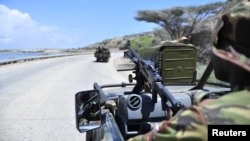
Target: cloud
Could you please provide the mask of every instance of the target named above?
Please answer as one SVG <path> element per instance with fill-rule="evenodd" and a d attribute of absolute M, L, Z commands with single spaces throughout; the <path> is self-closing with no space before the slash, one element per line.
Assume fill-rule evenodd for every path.
<path fill-rule="evenodd" d="M 67 35 L 59 32 L 57 27 L 48 25 L 43 25 L 32 19 L 30 15 L 28 13 L 24 13 L 20 11 L 15 9 L 11 9 L 6 6 L 2 4 L 0 4 L 0 24 L 1 22 L 0 29 L 0 49 L 7 48 L 44 48 L 53 47 L 57 48 L 58 46 L 62 47 L 61 44 L 70 44 L 68 43 L 73 42 L 78 38 L 76 37 Z"/>

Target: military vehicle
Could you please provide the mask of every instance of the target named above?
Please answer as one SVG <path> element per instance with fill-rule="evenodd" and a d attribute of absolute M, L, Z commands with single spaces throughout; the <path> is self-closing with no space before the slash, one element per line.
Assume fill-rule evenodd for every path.
<path fill-rule="evenodd" d="M 110 50 L 107 48 L 102 47 L 98 47 L 94 53 L 94 57 L 96 57 L 96 61 L 99 62 L 108 62 L 111 55 Z"/>
<path fill-rule="evenodd" d="M 123 141 L 128 139 L 131 137 L 148 132 L 163 120 L 169 119 L 177 113 L 180 109 L 191 106 L 193 102 L 192 97 L 203 93 L 207 93 L 206 98 L 217 98 L 225 94 L 230 91 L 229 85 L 224 84 L 210 83 L 208 81 L 208 77 L 212 74 L 213 66 L 209 63 L 200 80 L 196 80 L 195 71 L 196 67 L 194 63 L 196 56 L 196 48 L 191 47 L 169 46 L 161 46 L 159 49 L 159 56 L 157 64 L 151 60 L 142 59 L 130 46 L 123 54 L 135 64 L 135 68 L 118 70 L 119 71 L 132 71 L 133 73 L 128 76 L 129 83 L 123 82 L 119 84 L 106 84 L 101 85 L 96 82 L 93 85 L 93 89 L 80 91 L 75 94 L 75 104 L 76 128 L 81 133 L 86 133 L 85 137 L 87 141 L 99 141 L 103 140 L 114 141 Z M 159 66 L 160 74 L 155 66 Z M 160 66 L 159 62 L 164 62 Z"/>

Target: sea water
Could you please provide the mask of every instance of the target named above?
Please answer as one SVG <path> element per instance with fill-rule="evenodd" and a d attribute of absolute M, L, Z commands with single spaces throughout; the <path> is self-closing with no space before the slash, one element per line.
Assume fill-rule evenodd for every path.
<path fill-rule="evenodd" d="M 17 59 L 31 58 L 32 57 L 45 56 L 44 53 L 45 52 L 0 52 L 0 61 L 5 61 Z M 46 55 L 48 55 L 47 53 Z"/>

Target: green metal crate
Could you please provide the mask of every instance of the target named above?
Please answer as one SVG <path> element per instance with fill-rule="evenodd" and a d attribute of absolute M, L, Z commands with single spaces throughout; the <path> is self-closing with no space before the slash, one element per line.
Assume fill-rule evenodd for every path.
<path fill-rule="evenodd" d="M 193 83 L 196 79 L 196 62 L 197 50 L 195 46 L 189 44 L 175 43 L 168 43 L 163 45 L 159 48 L 158 57 L 158 67 L 157 67 L 159 72 L 162 77 L 165 84 L 180 83 Z"/>

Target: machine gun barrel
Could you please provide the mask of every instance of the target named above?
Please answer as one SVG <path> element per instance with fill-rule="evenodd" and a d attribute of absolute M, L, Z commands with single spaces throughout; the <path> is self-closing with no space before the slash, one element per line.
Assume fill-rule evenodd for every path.
<path fill-rule="evenodd" d="M 134 89 L 134 92 L 137 93 L 141 90 L 143 89 L 144 82 L 148 82 L 149 85 L 152 90 L 153 98 L 154 101 L 156 101 L 156 97 L 158 93 L 166 105 L 167 103 L 165 102 L 169 101 L 172 107 L 171 107 L 173 112 L 175 113 L 180 109 L 184 107 L 182 103 L 176 100 L 173 95 L 169 92 L 167 88 L 164 86 L 162 78 L 159 74 L 154 67 L 153 63 L 152 61 L 144 60 L 141 58 L 139 56 L 129 45 L 127 48 L 128 50 L 124 52 L 124 56 L 127 57 L 136 64 L 135 72 L 136 74 L 135 79 L 137 82 L 137 83 Z"/>

